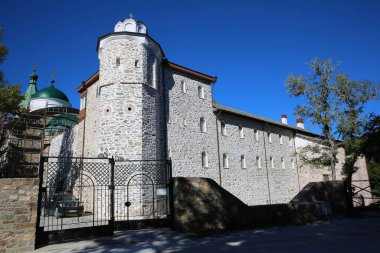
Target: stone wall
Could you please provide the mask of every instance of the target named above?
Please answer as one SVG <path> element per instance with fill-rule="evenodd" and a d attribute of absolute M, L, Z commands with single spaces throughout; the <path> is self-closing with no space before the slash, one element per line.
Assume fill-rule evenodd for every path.
<path fill-rule="evenodd" d="M 304 203 L 321 202 L 325 202 L 329 210 L 333 214 L 341 214 L 346 212 L 347 208 L 347 202 L 346 187 L 343 181 L 330 181 L 326 182 L 313 182 L 309 183 L 292 199 L 291 203 Z"/>
<path fill-rule="evenodd" d="M 256 205 L 280 203 L 286 203 L 290 201 L 299 190 L 297 170 L 291 159 L 295 160 L 295 150 L 293 140 L 293 131 L 283 128 L 271 126 L 261 122 L 224 112 L 218 115 L 218 129 L 219 135 L 222 183 L 222 187 L 238 197 L 245 203 L 249 205 Z M 223 168 L 223 154 L 227 154 L 229 162 L 228 168 Z M 226 136 L 222 135 L 221 130 L 221 122 L 225 123 L 226 131 Z M 242 168 L 241 155 L 245 156 L 246 164 L 246 168 Z M 257 164 L 256 157 L 260 157 L 261 163 L 261 167 Z M 243 138 L 241 138 L 239 131 L 240 126 L 243 130 Z M 282 167 L 281 158 L 284 158 L 284 167 Z M 268 133 L 271 133 L 271 141 L 269 141 Z M 271 156 L 273 160 L 273 168 L 270 160 Z M 282 137 L 282 143 L 280 143 L 280 134 Z M 257 141 L 255 135 L 255 131 L 257 131 Z"/>
<path fill-rule="evenodd" d="M 276 225 L 299 224 L 312 221 L 316 219 L 315 212 L 315 206 L 308 204 L 282 204 L 251 207 L 245 204 L 236 197 L 221 187 L 213 180 L 206 178 L 173 178 L 174 224 L 174 228 L 183 232 L 195 235 L 199 235 L 226 230 Z"/>
<path fill-rule="evenodd" d="M 80 123 L 54 137 L 51 141 L 49 152 L 49 156 L 74 157 L 82 156 L 81 155 L 82 132 L 83 128 L 81 127 L 83 123 L 81 121 Z"/>
<path fill-rule="evenodd" d="M 212 111 L 212 95 L 211 86 L 206 81 L 175 71 L 169 68 L 165 68 L 164 77 L 167 95 L 167 106 L 168 151 L 172 160 L 173 170 L 173 176 L 194 177 L 207 177 L 219 182 L 219 170 L 217 150 L 217 144 L 215 116 Z M 207 153 L 208 167 L 202 167 L 202 151 Z M 205 120 L 206 124 L 206 131 L 201 133 L 200 126 L 200 120 L 202 116 Z M 205 95 L 203 99 L 198 96 L 198 86 L 203 87 Z M 186 92 L 182 92 L 182 83 L 186 84 Z"/>
<path fill-rule="evenodd" d="M 35 244 L 35 234 L 37 214 L 37 205 L 38 197 L 39 179 L 0 179 L 0 253 L 23 252 L 33 251 Z"/>

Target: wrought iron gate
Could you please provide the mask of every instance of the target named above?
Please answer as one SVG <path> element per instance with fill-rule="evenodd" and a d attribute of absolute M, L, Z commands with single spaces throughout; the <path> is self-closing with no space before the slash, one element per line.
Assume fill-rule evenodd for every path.
<path fill-rule="evenodd" d="M 134 229 L 153 226 L 163 226 L 167 225 L 167 217 L 170 212 L 169 203 L 169 185 L 171 172 L 170 163 L 167 161 L 144 160 L 130 161 L 116 162 L 115 169 L 115 230 Z"/>
<path fill-rule="evenodd" d="M 37 246 L 52 242 L 88 236 L 112 235 L 115 230 L 134 229 L 150 226 L 167 226 L 167 218 L 170 213 L 169 202 L 171 167 L 169 161 L 116 161 L 112 158 L 42 157 L 40 163 L 39 171 L 40 181 L 37 224 Z"/>

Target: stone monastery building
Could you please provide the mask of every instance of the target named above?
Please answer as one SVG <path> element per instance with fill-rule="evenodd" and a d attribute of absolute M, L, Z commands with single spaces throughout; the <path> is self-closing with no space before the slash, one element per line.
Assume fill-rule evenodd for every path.
<path fill-rule="evenodd" d="M 79 123 L 70 130 L 70 134 L 60 134 L 51 141 L 50 156 L 65 154 L 82 157 L 115 157 L 119 160 L 163 159 L 171 158 L 173 177 L 204 177 L 212 179 L 247 204 L 252 205 L 283 203 L 289 202 L 308 182 L 331 180 L 331 172 L 328 168 L 320 169 L 303 166 L 295 153 L 298 149 L 317 140 L 320 136 L 304 129 L 302 119 L 297 119 L 297 126 L 288 125 L 286 115 L 282 115 L 282 121 L 276 121 L 226 107 L 215 102 L 212 97 L 212 84 L 216 82 L 215 77 L 192 70 L 169 61 L 165 56 L 162 47 L 147 34 L 147 27 L 142 23 L 131 18 L 116 23 L 114 31 L 98 38 L 97 49 L 100 69 L 79 87 L 80 99 Z M 356 179 L 368 179 L 364 158 L 359 163 L 360 169 L 355 175 Z M 341 171 L 342 151 L 337 171 L 337 180 L 342 178 Z"/>

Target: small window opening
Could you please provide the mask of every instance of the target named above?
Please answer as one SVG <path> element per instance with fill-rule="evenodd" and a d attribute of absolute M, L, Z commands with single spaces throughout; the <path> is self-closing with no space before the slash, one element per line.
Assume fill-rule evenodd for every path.
<path fill-rule="evenodd" d="M 224 136 L 228 135 L 226 133 L 226 126 L 224 122 L 221 122 L 221 134 Z"/>
<path fill-rule="evenodd" d="M 242 126 L 239 126 L 239 136 L 240 138 L 244 138 L 244 131 Z"/>
<path fill-rule="evenodd" d="M 203 116 L 202 118 L 201 116 L 200 121 L 200 131 L 203 133 L 205 133 L 207 129 L 206 128 L 206 122 Z"/>
<path fill-rule="evenodd" d="M 229 167 L 229 163 L 227 154 L 223 154 L 223 168 L 228 168 Z"/>
<path fill-rule="evenodd" d="M 272 143 L 272 134 L 268 132 L 267 134 L 268 138 L 268 142 L 271 143 Z"/>
<path fill-rule="evenodd" d="M 140 68 L 140 61 L 139 60 L 135 60 L 135 66 L 136 68 Z"/>
<path fill-rule="evenodd" d="M 203 151 L 202 154 L 202 166 L 203 168 L 207 168 L 209 167 L 208 162 L 208 157 L 207 153 Z"/>
<path fill-rule="evenodd" d="M 293 146 L 293 138 L 291 137 L 289 137 L 289 146 Z"/>
<path fill-rule="evenodd" d="M 256 159 L 256 163 L 258 168 L 261 168 L 262 164 L 261 166 L 261 160 L 260 156 L 257 156 Z"/>
<path fill-rule="evenodd" d="M 281 159 L 281 168 L 284 169 L 285 169 L 285 161 L 283 157 Z"/>
<path fill-rule="evenodd" d="M 279 135 L 280 144 L 283 144 L 283 136 L 281 135 Z"/>
<path fill-rule="evenodd" d="M 270 157 L 270 162 L 271 168 L 272 168 L 276 167 L 274 165 L 274 161 L 273 157 Z"/>
<path fill-rule="evenodd" d="M 241 166 L 244 170 L 246 167 L 246 160 L 244 155 L 241 155 Z"/>
<path fill-rule="evenodd" d="M 259 134 L 257 129 L 254 129 L 254 137 L 257 142 L 259 139 Z"/>
<path fill-rule="evenodd" d="M 117 67 L 120 66 L 120 58 L 118 56 L 116 59 L 116 65 Z"/>
<path fill-rule="evenodd" d="M 184 80 L 182 80 L 181 83 L 182 92 L 185 93 L 186 93 L 186 84 Z"/>
<path fill-rule="evenodd" d="M 204 99 L 204 88 L 202 86 L 198 86 L 198 92 L 199 98 Z"/>

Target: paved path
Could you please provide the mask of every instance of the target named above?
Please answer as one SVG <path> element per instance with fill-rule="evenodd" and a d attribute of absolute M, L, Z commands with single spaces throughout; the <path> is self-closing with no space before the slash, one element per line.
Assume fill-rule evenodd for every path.
<path fill-rule="evenodd" d="M 199 238 L 188 238 L 182 234 L 177 233 L 167 229 L 129 231 L 121 233 L 117 233 L 114 237 L 105 237 L 94 239 L 46 246 L 33 252 L 69 253 L 67 252 L 92 252 L 96 253 L 135 252 L 145 253 L 162 252 L 185 252 L 200 253 L 205 252 L 209 253 L 216 252 L 255 252 L 266 253 L 286 252 L 325 253 L 334 252 L 351 253 L 349 252 L 361 253 L 380 252 L 380 215 L 368 215 L 358 218 L 349 219 L 345 218 L 326 221 L 322 223 L 302 226 L 294 226 L 263 229 L 256 229 L 230 232 L 218 235 Z"/>

